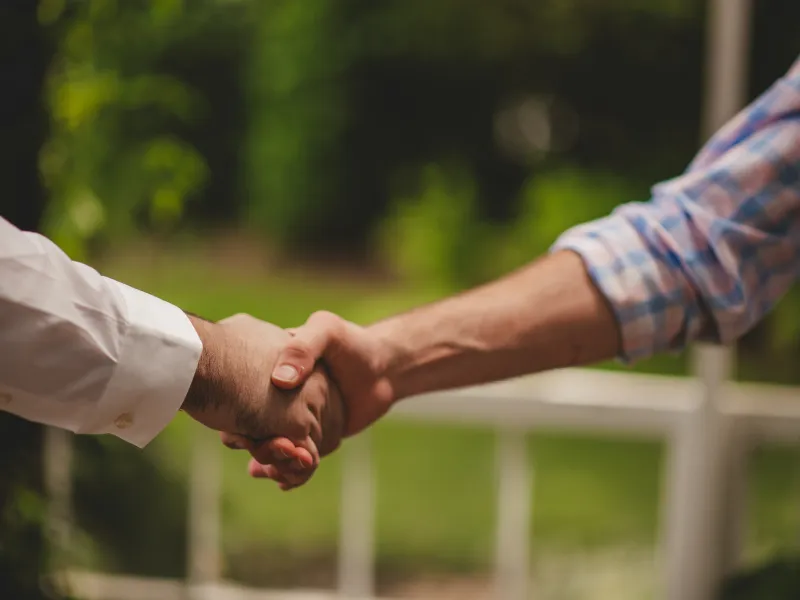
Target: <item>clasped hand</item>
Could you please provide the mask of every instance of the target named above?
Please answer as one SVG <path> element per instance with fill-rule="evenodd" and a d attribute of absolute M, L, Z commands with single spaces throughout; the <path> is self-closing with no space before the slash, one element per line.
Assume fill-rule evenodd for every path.
<path fill-rule="evenodd" d="M 310 479 L 323 457 L 337 449 L 343 437 L 359 432 L 388 411 L 395 397 L 387 376 L 390 354 L 377 336 L 330 313 L 321 312 L 313 314 L 303 327 L 288 331 L 246 315 L 237 315 L 219 323 L 224 335 L 220 367 L 227 372 L 230 383 L 222 396 L 228 399 L 231 415 L 217 407 L 207 407 L 207 412 L 187 410 L 193 417 L 210 427 L 220 430 L 222 442 L 230 448 L 247 450 L 252 455 L 248 470 L 253 477 L 274 479 L 282 490 L 288 490 L 300 486 Z"/>
<path fill-rule="evenodd" d="M 323 366 L 311 364 L 303 375 L 304 383 L 296 389 L 281 389 L 271 383 L 270 374 L 275 367 L 281 350 L 291 341 L 291 335 L 280 328 L 247 315 L 236 315 L 218 323 L 195 324 L 203 340 L 204 349 L 194 382 L 182 409 L 203 425 L 220 431 L 223 443 L 232 448 L 245 449 L 267 465 L 273 465 L 285 475 L 280 484 L 285 489 L 301 484 L 310 478 L 322 457 L 334 451 L 339 445 L 345 429 L 344 406 L 337 387 L 332 383 Z M 263 467 L 254 461 L 251 471 L 255 476 L 263 476 Z"/>

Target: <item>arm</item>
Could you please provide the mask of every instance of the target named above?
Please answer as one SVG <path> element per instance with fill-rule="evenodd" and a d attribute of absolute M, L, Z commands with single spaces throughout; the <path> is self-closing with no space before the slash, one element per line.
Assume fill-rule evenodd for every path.
<path fill-rule="evenodd" d="M 586 363 L 616 355 L 631 361 L 662 351 L 677 350 L 695 338 L 728 342 L 739 337 L 764 315 L 800 275 L 800 61 L 790 72 L 710 140 L 684 175 L 655 187 L 652 201 L 621 206 L 612 216 L 566 231 L 548 257 L 494 283 L 361 329 L 328 313 L 314 314 L 284 351 L 272 378 L 277 386 L 297 386 L 316 359 L 324 359 L 349 406 L 349 434 L 366 427 L 403 397 L 445 388 L 469 385 L 547 369 Z"/>
<path fill-rule="evenodd" d="M 275 385 L 288 389 L 296 387 L 314 371 L 317 358 L 322 356 L 347 405 L 345 434 L 356 434 L 382 416 L 396 401 L 409 396 L 440 389 L 476 384 L 541 370 L 591 362 L 616 355 L 619 346 L 618 331 L 612 311 L 587 275 L 581 259 L 571 252 L 561 252 L 530 265 L 494 283 L 363 328 L 324 311 L 315 313 L 284 347 L 272 376 Z M 251 451 L 250 475 L 275 479 L 284 490 L 304 482 L 310 474 L 287 466 L 281 455 L 298 451 L 288 439 L 276 438 L 256 447 L 224 436 L 223 440 Z"/>
<path fill-rule="evenodd" d="M 0 358 L 0 395 L 3 409 L 28 419 L 82 433 L 112 433 L 138 446 L 145 446 L 171 419 L 185 400 L 203 350 L 201 339 L 190 320 L 175 306 L 102 276 L 84 264 L 74 263 L 48 239 L 33 233 L 22 232 L 0 218 L 0 342 L 3 348 Z M 214 330 L 203 328 L 202 335 L 211 344 Z M 205 352 L 204 365 L 211 361 L 211 353 Z"/>
<path fill-rule="evenodd" d="M 557 252 L 490 284 L 379 322 L 365 328 L 324 311 L 313 314 L 305 325 L 295 330 L 293 338 L 283 349 L 272 374 L 274 384 L 287 390 L 300 385 L 319 359 L 323 359 L 347 405 L 346 435 L 356 434 L 385 414 L 395 402 L 407 397 L 437 390 L 478 384 L 543 370 L 589 363 L 615 356 L 621 347 L 619 328 L 611 308 L 590 278 L 581 258 L 572 251 Z M 275 463 L 269 446 L 255 457 L 262 463 Z M 275 469 L 269 469 L 262 474 L 279 479 Z"/>
<path fill-rule="evenodd" d="M 610 217 L 575 228 L 557 241 L 556 249 L 570 249 L 582 255 L 593 280 L 611 306 L 621 327 L 623 359 L 636 360 L 660 352 L 680 349 L 693 340 L 729 343 L 741 337 L 763 318 L 800 275 L 800 59 L 785 76 L 711 138 L 684 175 L 655 186 L 651 202 L 622 205 Z"/>
<path fill-rule="evenodd" d="M 430 391 L 483 383 L 544 370 L 590 363 L 616 356 L 620 347 L 618 328 L 612 311 L 588 276 L 581 258 L 572 252 L 560 252 L 536 262 L 497 281 L 471 291 L 386 320 L 369 327 L 367 331 L 388 348 L 385 367 L 395 400 Z"/>
<path fill-rule="evenodd" d="M 73 262 L 46 237 L 20 231 L 0 218 L 0 408 L 27 419 L 83 433 L 111 433 L 138 446 L 144 446 L 166 426 L 180 408 L 208 427 L 259 439 L 282 435 L 304 445 L 304 450 L 288 453 L 305 464 L 314 464 L 317 452 L 328 453 L 337 445 L 341 432 L 341 403 L 321 371 L 304 389 L 288 393 L 270 386 L 269 372 L 289 334 L 274 326 L 241 317 L 219 325 L 188 314 L 159 299 L 102 276 L 85 265 Z"/>

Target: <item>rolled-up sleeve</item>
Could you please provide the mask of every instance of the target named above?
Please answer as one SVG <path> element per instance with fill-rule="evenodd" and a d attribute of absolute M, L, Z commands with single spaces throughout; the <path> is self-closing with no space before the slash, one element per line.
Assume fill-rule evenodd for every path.
<path fill-rule="evenodd" d="M 695 338 L 726 343 L 742 336 L 773 307 L 800 275 L 800 61 L 789 73 L 715 135 L 706 145 L 684 175 L 656 186 L 649 202 L 622 205 L 609 217 L 568 230 L 554 245 L 553 250 L 572 250 L 581 256 L 594 283 L 606 297 L 619 323 L 623 343 L 622 360 L 633 361 L 663 351 L 678 350 Z"/>
<path fill-rule="evenodd" d="M 88 266 L 71 261 L 56 245 L 40 235 L 21 231 L 0 218 L 0 408 L 24 418 L 81 433 L 110 433 L 142 448 L 163 429 L 179 409 L 193 379 L 203 346 L 189 319 L 178 307 L 100 275 Z"/>

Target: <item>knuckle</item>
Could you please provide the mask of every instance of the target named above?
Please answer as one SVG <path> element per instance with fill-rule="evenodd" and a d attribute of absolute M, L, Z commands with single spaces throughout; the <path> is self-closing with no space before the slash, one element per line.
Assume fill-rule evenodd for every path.
<path fill-rule="evenodd" d="M 309 320 L 318 321 L 322 321 L 331 319 L 336 318 L 335 314 L 327 310 L 317 310 L 310 315 Z"/>
<path fill-rule="evenodd" d="M 341 318 L 337 315 L 327 310 L 321 310 L 313 313 L 309 319 L 309 323 L 313 322 L 314 325 L 331 331 L 339 331 L 341 328 L 343 323 Z"/>
<path fill-rule="evenodd" d="M 286 344 L 284 352 L 289 355 L 300 358 L 307 358 L 311 353 L 311 347 L 305 340 L 294 338 Z"/>

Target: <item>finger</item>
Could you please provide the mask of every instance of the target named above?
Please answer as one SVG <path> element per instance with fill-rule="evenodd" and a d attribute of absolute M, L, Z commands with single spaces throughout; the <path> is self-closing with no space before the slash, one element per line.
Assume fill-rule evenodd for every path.
<path fill-rule="evenodd" d="M 298 450 L 296 457 L 296 463 L 294 466 L 297 468 L 316 468 L 320 463 L 321 459 L 320 454 L 315 442 L 311 437 L 308 437 L 296 446 Z M 305 454 L 301 453 L 303 450 Z"/>
<path fill-rule="evenodd" d="M 294 485 L 300 485 L 308 481 L 313 473 L 313 470 L 298 470 L 289 464 L 283 464 L 281 465 L 262 465 L 263 473 L 269 478 L 274 480 L 288 483 Z"/>
<path fill-rule="evenodd" d="M 248 448 L 253 458 L 249 461 L 248 470 L 250 475 L 255 478 L 269 478 L 283 485 L 280 487 L 286 491 L 305 484 L 314 474 L 319 463 L 319 455 L 316 445 L 310 437 L 296 444 L 285 438 L 274 438 Z"/>
<path fill-rule="evenodd" d="M 284 474 L 274 465 L 263 465 L 252 459 L 251 459 L 248 465 L 248 473 L 255 478 L 264 478 L 271 479 L 279 483 L 290 483 L 284 478 Z"/>
<path fill-rule="evenodd" d="M 294 469 L 299 470 L 315 469 L 320 463 L 321 457 L 316 445 L 311 437 L 306 437 L 305 439 L 294 444 L 295 448 L 291 456 L 290 464 Z"/>
<path fill-rule="evenodd" d="M 290 440 L 284 437 L 275 437 L 256 447 L 252 453 L 254 457 L 259 458 L 264 454 L 271 455 L 277 461 L 298 459 L 300 453 L 307 454 L 307 451 L 299 448 Z M 266 460 L 261 462 L 266 464 Z"/>
<path fill-rule="evenodd" d="M 271 465 L 263 465 L 256 460 L 251 458 L 248 464 L 248 473 L 251 477 L 256 478 L 270 478 L 269 471 L 267 467 Z"/>
<path fill-rule="evenodd" d="M 282 482 L 298 487 L 306 483 L 310 478 L 310 474 L 304 473 L 278 472 Z"/>
<path fill-rule="evenodd" d="M 292 389 L 303 383 L 313 371 L 316 361 L 322 357 L 328 347 L 343 331 L 343 321 L 334 314 L 322 311 L 311 315 L 305 325 L 296 329 L 293 336 L 287 343 L 280 354 L 272 374 L 272 382 L 277 386 L 284 389 Z"/>
<path fill-rule="evenodd" d="M 254 459 L 251 459 L 248 466 L 248 471 L 250 476 L 256 478 L 265 478 L 273 480 L 277 483 L 286 486 L 290 486 L 288 489 L 301 486 L 310 479 L 312 472 L 304 472 L 300 473 L 292 471 L 291 468 L 284 468 L 274 465 L 263 465 L 259 463 Z"/>
<path fill-rule="evenodd" d="M 305 450 L 307 454 L 287 463 L 286 462 L 276 465 L 278 472 L 286 482 L 298 487 L 311 479 L 320 463 L 320 458 L 316 445 L 312 439 L 309 437 L 297 444 L 298 450 Z"/>
<path fill-rule="evenodd" d="M 276 473 L 282 478 L 290 483 L 296 484 L 300 484 L 310 479 L 317 469 L 318 464 L 314 464 L 294 459 L 296 460 L 286 460 L 270 464 L 268 473 Z"/>
<path fill-rule="evenodd" d="M 283 437 L 276 437 L 262 442 L 253 444 L 247 447 L 253 457 L 262 464 L 277 464 L 297 461 L 302 466 L 311 467 L 318 463 L 313 454 L 314 446 L 309 449 L 295 444 L 287 438 Z"/>

